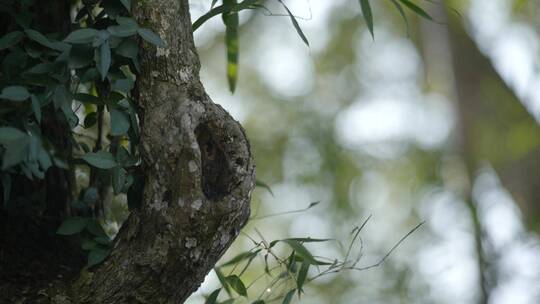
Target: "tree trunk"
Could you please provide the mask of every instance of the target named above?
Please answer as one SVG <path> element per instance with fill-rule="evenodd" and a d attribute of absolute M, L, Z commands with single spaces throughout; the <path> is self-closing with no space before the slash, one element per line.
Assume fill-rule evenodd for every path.
<path fill-rule="evenodd" d="M 138 1 L 133 10 L 138 23 L 154 30 L 167 44 L 166 48 L 159 48 L 143 43 L 140 74 L 137 80 L 138 101 L 143 111 L 141 116 L 142 132 L 141 138 L 145 183 L 142 208 L 132 213 L 122 228 L 115 242 L 114 250 L 108 259 L 89 276 L 79 279 L 76 285 L 86 287 L 72 289 L 71 296 L 77 302 L 108 303 L 181 303 L 198 288 L 206 275 L 233 241 L 249 217 L 250 196 L 254 186 L 254 166 L 248 141 L 242 128 L 226 111 L 211 101 L 204 91 L 199 79 L 200 64 L 193 40 L 188 0 L 159 0 L 155 1 Z"/>
<path fill-rule="evenodd" d="M 0 295 L 0 299 L 16 299 L 23 303 L 174 303 L 183 303 L 200 285 L 206 275 L 234 240 L 249 217 L 251 193 L 255 183 L 255 170 L 248 141 L 240 124 L 207 96 L 199 79 L 200 64 L 193 40 L 188 0 L 141 0 L 133 4 L 134 16 L 141 25 L 156 32 L 168 45 L 161 49 L 142 41 L 141 72 L 137 77 L 137 101 L 140 107 L 142 169 L 145 181 L 142 206 L 131 213 L 114 241 L 114 249 L 104 262 L 89 269 L 83 269 L 76 279 L 54 274 L 54 278 L 46 278 L 48 286 L 27 292 L 33 297 L 26 297 L 23 291 L 7 298 Z M 0 224 L 0 233 L 8 234 L 10 227 L 8 222 Z M 62 248 L 59 244 L 51 254 L 63 257 Z M 19 242 L 12 250 L 28 249 Z M 54 239 L 56 225 L 48 230 Z M 7 260 L 0 249 L 0 257 L 8 264 Z M 6 240 L 17 239 L 16 235 Z"/>

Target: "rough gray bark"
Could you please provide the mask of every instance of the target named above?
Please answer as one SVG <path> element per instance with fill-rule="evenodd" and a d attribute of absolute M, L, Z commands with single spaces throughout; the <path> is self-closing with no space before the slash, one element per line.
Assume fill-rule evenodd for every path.
<path fill-rule="evenodd" d="M 249 217 L 249 202 L 255 179 L 249 144 L 242 128 L 230 115 L 206 95 L 198 77 L 200 65 L 193 41 L 188 0 L 153 0 L 134 3 L 134 13 L 139 23 L 154 30 L 169 46 L 162 49 L 143 43 L 140 74 L 137 80 L 139 105 L 143 108 L 141 140 L 145 181 L 143 204 L 140 210 L 133 212 L 122 228 L 115 242 L 114 250 L 104 263 L 91 272 L 85 273 L 75 284 L 69 297 L 78 303 L 181 303 L 196 290 L 206 275 L 233 241 Z"/>

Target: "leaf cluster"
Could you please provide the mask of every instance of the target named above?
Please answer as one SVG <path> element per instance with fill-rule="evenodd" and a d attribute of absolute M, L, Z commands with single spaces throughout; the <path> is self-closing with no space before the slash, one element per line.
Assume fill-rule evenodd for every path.
<path fill-rule="evenodd" d="M 82 1 L 68 32 L 51 32 L 33 12 L 37 6 L 38 0 L 26 0 L 19 3 L 15 1 L 6 1 L 0 8 L 10 16 L 9 26 L 0 38 L 0 157 L 1 161 L 0 176 L 2 183 L 4 208 L 9 208 L 17 202 L 10 201 L 14 181 L 23 178 L 36 181 L 45 179 L 48 169 L 55 167 L 61 170 L 89 172 L 90 179 L 89 185 L 78 190 L 78 196 L 70 203 L 75 217 L 67 219 L 57 231 L 63 235 L 87 233 L 96 223 L 97 209 L 103 200 L 101 188 L 112 187 L 115 194 L 127 194 L 129 206 L 136 206 L 140 201 L 141 178 L 139 173 L 140 157 L 138 152 L 139 134 L 139 108 L 132 97 L 136 76 L 140 68 L 138 59 L 141 40 L 161 48 L 166 47 L 165 43 L 152 31 L 139 25 L 131 16 L 131 0 Z M 95 235 L 83 243 L 83 249 L 89 250 L 89 266 L 99 262 L 108 253 L 104 239 L 105 235 Z"/>

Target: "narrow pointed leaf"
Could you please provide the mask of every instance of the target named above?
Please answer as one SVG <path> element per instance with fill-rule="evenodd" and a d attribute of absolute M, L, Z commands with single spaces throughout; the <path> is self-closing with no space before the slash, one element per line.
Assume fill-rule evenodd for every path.
<path fill-rule="evenodd" d="M 298 255 L 302 257 L 306 261 L 310 263 L 315 265 L 317 262 L 310 252 L 299 242 L 295 240 L 287 239 L 281 241 L 287 244 L 294 250 L 295 250 Z"/>
<path fill-rule="evenodd" d="M 429 20 L 433 21 L 433 18 L 424 10 L 420 7 L 415 4 L 409 0 L 398 0 L 404 5 L 411 10 L 422 17 Z"/>
<path fill-rule="evenodd" d="M 34 115 L 35 117 L 39 124 L 40 122 L 41 124 L 41 119 L 42 115 L 41 106 L 39 99 L 34 95 L 31 95 L 32 111 L 33 109 Z"/>
<path fill-rule="evenodd" d="M 360 0 L 360 4 L 363 16 L 366 24 L 373 38 L 374 38 L 373 22 L 373 18 L 371 6 L 369 2 L 369 0 Z"/>
<path fill-rule="evenodd" d="M 238 30 L 239 21 L 238 12 L 232 12 L 228 13 L 224 13 L 223 18 L 226 28 L 225 38 L 226 42 L 227 54 L 227 77 L 230 91 L 234 92 L 235 90 L 238 74 L 239 43 Z M 227 7 L 233 7 L 237 4 L 235 0 L 224 0 L 224 5 Z"/>
<path fill-rule="evenodd" d="M 304 260 L 298 273 L 296 281 L 297 285 L 298 292 L 299 296 L 303 291 L 303 286 L 306 280 L 309 269 L 310 263 L 306 260 Z"/>
<path fill-rule="evenodd" d="M 105 41 L 100 47 L 100 63 L 99 61 L 100 66 L 99 70 L 101 74 L 101 76 L 102 82 L 105 79 L 108 73 L 111 63 L 111 52 L 108 41 Z"/>
<path fill-rule="evenodd" d="M 232 296 L 231 291 L 229 285 L 228 285 L 225 277 L 221 271 L 218 267 L 215 267 L 214 270 L 218 279 L 223 287 L 224 287 L 226 291 L 229 296 Z"/>
<path fill-rule="evenodd" d="M 280 2 L 287 12 L 289 16 L 294 27 L 298 34 L 306 45 L 309 46 L 309 43 L 307 38 L 304 34 L 299 25 L 295 17 L 289 9 L 284 3 L 282 0 L 277 0 Z"/>
<path fill-rule="evenodd" d="M 409 25 L 408 20 L 404 11 L 402 7 L 397 0 L 390 0 L 394 5 L 398 11 L 404 21 L 404 22 L 406 26 L 406 32 L 408 36 L 409 34 Z"/>
<path fill-rule="evenodd" d="M 282 304 L 290 304 L 294 295 L 294 294 L 296 290 L 294 289 L 293 289 L 289 291 L 285 296 L 282 302 Z"/>
<path fill-rule="evenodd" d="M 246 297 L 247 297 L 247 290 L 244 284 L 240 278 L 236 275 L 231 275 L 225 278 L 226 281 L 232 289 L 236 291 L 239 295 Z"/>
<path fill-rule="evenodd" d="M 213 304 L 217 303 L 217 298 L 221 290 L 221 288 L 217 288 L 219 289 L 214 290 L 208 297 L 205 302 L 205 304 Z"/>
<path fill-rule="evenodd" d="M 165 42 L 156 34 L 149 29 L 143 28 L 138 28 L 137 32 L 144 40 L 150 43 L 162 48 L 165 48 L 166 46 Z"/>
<path fill-rule="evenodd" d="M 273 196 L 274 196 L 273 192 L 269 185 L 262 181 L 258 180 L 256 180 L 255 185 L 256 187 L 260 187 L 265 189 Z"/>
<path fill-rule="evenodd" d="M 129 13 L 131 10 L 131 0 L 120 0 L 120 1 L 122 4 L 128 11 Z"/>

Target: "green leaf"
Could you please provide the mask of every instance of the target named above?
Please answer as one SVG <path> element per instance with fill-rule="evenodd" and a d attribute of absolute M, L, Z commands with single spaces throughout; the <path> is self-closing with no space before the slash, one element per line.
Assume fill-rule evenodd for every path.
<path fill-rule="evenodd" d="M 252 304 L 265 304 L 265 301 L 263 300 L 257 300 L 251 303 Z"/>
<path fill-rule="evenodd" d="M 409 25 L 407 17 L 402 7 L 397 0 L 390 0 L 394 5 L 398 11 L 404 21 L 404 22 L 406 26 L 406 32 L 408 36 L 409 34 Z"/>
<path fill-rule="evenodd" d="M 28 137 L 12 141 L 5 145 L 5 149 L 2 161 L 2 171 L 8 168 L 16 165 L 22 162 L 27 159 L 28 153 L 28 149 L 30 141 Z"/>
<path fill-rule="evenodd" d="M 120 25 L 128 26 L 134 28 L 138 28 L 139 26 L 136 20 L 130 17 L 119 16 L 116 18 L 116 22 Z"/>
<path fill-rule="evenodd" d="M 109 237 L 107 236 L 97 236 L 99 237 L 94 237 L 94 241 L 95 241 L 99 244 L 103 245 L 104 246 L 109 246 L 111 245 L 111 241 Z"/>
<path fill-rule="evenodd" d="M 41 104 L 39 100 L 36 96 L 32 94 L 31 97 L 32 111 L 33 109 L 34 115 L 38 123 L 41 123 L 42 112 L 41 109 Z"/>
<path fill-rule="evenodd" d="M 84 28 L 82 29 L 76 30 L 70 33 L 63 41 L 69 43 L 76 44 L 80 44 L 91 43 L 96 36 L 97 36 L 98 32 L 97 30 L 90 28 Z"/>
<path fill-rule="evenodd" d="M 130 38 L 128 39 L 123 39 L 121 43 L 119 45 L 115 50 L 116 54 L 120 55 L 124 57 L 132 59 L 136 59 L 138 55 L 138 50 L 139 50 L 137 42 L 135 39 Z"/>
<path fill-rule="evenodd" d="M 360 4 L 363 16 L 367 26 L 373 38 L 374 38 L 373 22 L 373 18 L 372 11 L 369 1 L 370 0 L 360 0 Z"/>
<path fill-rule="evenodd" d="M 211 18 L 218 15 L 223 13 L 227 11 L 223 5 L 213 8 L 207 13 L 197 19 L 192 25 L 192 30 L 193 32 L 199 28 L 202 24 Z"/>
<path fill-rule="evenodd" d="M 112 184 L 113 190 L 115 195 L 121 193 L 122 190 L 125 184 L 127 175 L 127 171 L 124 168 L 120 167 L 116 167 L 112 169 Z"/>
<path fill-rule="evenodd" d="M 89 252 L 87 266 L 91 267 L 100 263 L 105 260 L 105 258 L 109 255 L 110 251 L 111 250 L 105 249 L 98 248 L 94 249 Z"/>
<path fill-rule="evenodd" d="M 54 69 L 54 64 L 50 63 L 39 63 L 28 70 L 24 73 L 35 74 L 44 74 L 52 72 Z"/>
<path fill-rule="evenodd" d="M 23 132 L 18 129 L 11 127 L 0 127 L 0 142 L 1 144 L 5 144 L 13 141 L 20 140 L 27 137 L 27 134 Z"/>
<path fill-rule="evenodd" d="M 73 96 L 74 98 L 74 99 L 85 103 L 89 103 L 98 105 L 102 105 L 104 103 L 98 97 L 90 94 L 82 93 L 77 93 Z"/>
<path fill-rule="evenodd" d="M 65 219 L 57 230 L 56 233 L 60 235 L 72 235 L 81 232 L 86 226 L 88 222 L 88 218 L 78 217 L 73 217 Z"/>
<path fill-rule="evenodd" d="M 54 46 L 52 42 L 42 34 L 39 32 L 35 30 L 31 29 L 26 29 L 25 32 L 28 37 L 32 40 L 40 44 L 49 48 L 53 48 L 54 50 Z"/>
<path fill-rule="evenodd" d="M 222 288 L 217 288 L 219 289 L 214 290 L 208 297 L 205 302 L 205 304 L 215 304 L 217 302 L 217 298 L 221 289 Z"/>
<path fill-rule="evenodd" d="M 239 46 L 239 42 L 238 31 L 239 21 L 238 12 L 232 12 L 228 13 L 223 13 L 223 20 L 226 27 L 225 36 L 226 45 L 227 49 L 227 77 L 230 91 L 233 92 L 235 91 L 236 84 L 238 76 L 238 68 Z M 236 5 L 236 0 L 224 0 L 224 7 L 232 7 Z"/>
<path fill-rule="evenodd" d="M 100 55 L 99 70 L 101 74 L 101 78 L 103 82 L 104 81 L 108 73 L 111 63 L 111 52 L 108 41 L 105 41 L 100 47 Z"/>
<path fill-rule="evenodd" d="M 272 190 L 269 185 L 262 181 L 258 180 L 256 180 L 255 185 L 257 187 L 261 187 L 265 189 L 273 196 L 275 195 L 273 193 Z"/>
<path fill-rule="evenodd" d="M 242 11 L 240 10 L 255 8 L 257 4 L 260 0 L 245 0 L 238 4 L 232 7 L 227 7 L 222 5 L 215 7 L 212 6 L 211 10 L 202 16 L 197 19 L 192 25 L 192 30 L 194 31 L 198 29 L 202 24 L 211 18 L 224 13 L 228 13 L 233 10 L 237 12 Z"/>
<path fill-rule="evenodd" d="M 310 243 L 311 242 L 325 242 L 334 240 L 332 239 L 321 239 L 308 237 L 306 238 L 288 238 L 284 240 L 289 240 L 293 241 Z"/>
<path fill-rule="evenodd" d="M 128 12 L 131 12 L 131 0 L 120 0 L 120 1 L 125 8 L 126 8 Z"/>
<path fill-rule="evenodd" d="M 40 165 L 44 172 L 50 167 L 52 166 L 52 163 L 50 155 L 49 155 L 45 149 L 41 148 L 41 150 L 39 153 L 38 157 L 38 161 Z"/>
<path fill-rule="evenodd" d="M 61 110 L 63 114 L 71 129 L 75 128 L 78 125 L 79 121 L 78 117 L 74 112 L 71 106 L 71 102 L 66 102 L 68 103 L 63 103 L 60 107 Z"/>
<path fill-rule="evenodd" d="M 112 36 L 119 37 L 128 37 L 137 34 L 138 26 L 137 24 L 133 25 L 126 24 L 122 24 L 122 25 L 109 26 L 107 29 L 110 33 Z"/>
<path fill-rule="evenodd" d="M 225 278 L 226 281 L 232 289 L 236 291 L 239 295 L 246 297 L 247 297 L 247 290 L 244 284 L 241 280 L 237 275 L 231 275 Z"/>
<path fill-rule="evenodd" d="M 96 124 L 97 122 L 97 112 L 91 112 L 85 116 L 84 123 L 84 127 L 86 128 L 90 128 Z"/>
<path fill-rule="evenodd" d="M 295 240 L 291 239 L 286 239 L 281 241 L 289 245 L 292 249 L 296 251 L 297 254 L 303 258 L 308 262 L 311 264 L 316 264 L 317 262 L 310 252 L 299 242 Z"/>
<path fill-rule="evenodd" d="M 228 285 L 225 277 L 221 271 L 218 267 L 214 267 L 214 272 L 215 272 L 217 277 L 221 284 L 225 289 L 228 295 L 231 296 L 232 296 L 230 288 L 230 286 Z"/>
<path fill-rule="evenodd" d="M 23 101 L 29 98 L 30 94 L 26 88 L 22 86 L 8 86 L 3 89 L 0 95 L 0 98 L 15 101 Z"/>
<path fill-rule="evenodd" d="M 115 109 L 110 109 L 111 131 L 111 135 L 116 136 L 124 134 L 129 130 L 130 124 L 129 116 L 125 113 L 119 110 Z"/>
<path fill-rule="evenodd" d="M 126 78 L 127 79 L 118 79 L 113 82 L 111 86 L 111 89 L 117 91 L 125 92 L 127 93 L 131 91 L 134 87 L 134 81 Z"/>
<path fill-rule="evenodd" d="M 423 9 L 412 2 L 408 0 L 398 0 L 404 5 L 411 10 L 422 17 L 431 21 L 433 21 L 433 18 L 424 10 Z"/>
<path fill-rule="evenodd" d="M 294 294 L 296 290 L 294 289 L 293 289 L 289 291 L 285 296 L 282 302 L 282 304 L 290 304 L 294 295 Z"/>
<path fill-rule="evenodd" d="M 65 105 L 69 105 L 70 107 L 71 101 L 70 95 L 64 85 L 58 85 L 55 89 L 54 93 L 53 94 L 53 100 L 54 106 L 56 109 L 61 108 Z"/>
<path fill-rule="evenodd" d="M 287 12 L 295 29 L 305 44 L 309 47 L 309 43 L 308 40 L 301 29 L 295 17 L 289 9 L 284 3 L 282 0 L 277 0 L 280 2 Z"/>
<path fill-rule="evenodd" d="M 298 273 L 296 281 L 299 295 L 300 295 L 301 292 L 303 292 L 303 288 L 302 290 L 305 280 L 306 280 L 310 265 L 310 263 L 306 260 L 304 260 Z"/>
<path fill-rule="evenodd" d="M 117 164 L 112 154 L 109 152 L 101 150 L 102 151 L 95 152 L 91 152 L 86 154 L 81 158 L 84 160 L 89 164 L 95 167 L 102 169 L 109 169 L 113 168 L 117 166 Z"/>
<path fill-rule="evenodd" d="M 149 29 L 143 28 L 138 28 L 137 32 L 143 39 L 150 43 L 162 48 L 165 48 L 166 46 L 165 42 L 157 35 Z"/>
<path fill-rule="evenodd" d="M 221 265 L 220 267 L 224 267 L 236 264 L 244 260 L 250 259 L 258 254 L 261 250 L 257 250 L 255 251 L 247 251 L 239 254 L 234 257 L 230 260 Z"/>
<path fill-rule="evenodd" d="M 107 41 L 111 37 L 111 33 L 107 30 L 99 30 L 97 36 L 93 39 L 92 44 L 92 48 L 96 48 L 100 46 Z"/>
<path fill-rule="evenodd" d="M 97 242 L 91 239 L 84 239 L 81 244 L 81 248 L 84 250 L 91 250 L 95 249 L 99 246 Z"/>
<path fill-rule="evenodd" d="M 96 187 L 89 187 L 84 190 L 84 193 L 82 197 L 82 201 L 85 205 L 89 205 L 94 204 L 99 200 L 99 195 L 98 191 Z"/>
<path fill-rule="evenodd" d="M 73 45 L 69 53 L 68 60 L 68 67 L 71 69 L 79 69 L 91 64 L 94 59 L 94 48 L 89 45 L 85 44 L 78 45 Z"/>
<path fill-rule="evenodd" d="M 0 50 L 6 49 L 19 43 L 23 37 L 23 33 L 19 31 L 15 31 L 8 33 L 1 38 L 0 39 Z"/>
<path fill-rule="evenodd" d="M 103 228 L 97 219 L 89 219 L 89 220 L 86 226 L 87 231 L 91 233 L 92 235 L 100 237 L 108 237 Z"/>

